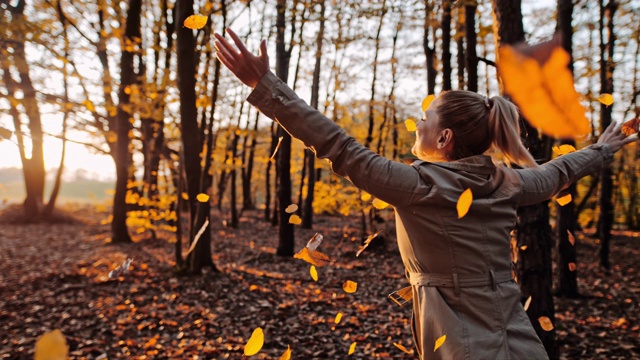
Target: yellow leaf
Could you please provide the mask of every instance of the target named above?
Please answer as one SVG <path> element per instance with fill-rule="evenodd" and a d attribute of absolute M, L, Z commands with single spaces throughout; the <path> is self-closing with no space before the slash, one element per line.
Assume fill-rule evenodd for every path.
<path fill-rule="evenodd" d="M 571 272 L 576 271 L 577 267 L 575 263 L 574 262 L 570 262 L 568 265 L 568 267 Z"/>
<path fill-rule="evenodd" d="M 244 350 L 244 356 L 251 356 L 257 354 L 261 349 L 264 343 L 264 334 L 262 328 L 258 327 L 253 332 L 250 338 L 246 344 Z"/>
<path fill-rule="evenodd" d="M 377 198 L 372 201 L 372 205 L 377 209 L 380 210 L 385 208 L 389 206 L 389 204 Z"/>
<path fill-rule="evenodd" d="M 348 293 L 352 293 L 356 292 L 357 288 L 357 283 L 350 280 L 347 280 L 343 285 L 343 290 Z"/>
<path fill-rule="evenodd" d="M 472 192 L 470 188 L 468 188 L 461 194 L 457 202 L 457 206 L 456 206 L 458 214 L 458 218 L 460 218 L 464 217 L 467 213 L 470 207 L 473 200 L 473 196 Z"/>
<path fill-rule="evenodd" d="M 572 233 L 568 230 L 567 229 L 568 237 L 568 241 L 572 244 L 570 245 L 575 246 L 575 238 Z"/>
<path fill-rule="evenodd" d="M 318 251 L 312 250 L 304 246 L 301 251 L 294 255 L 294 258 L 303 260 L 315 266 L 321 267 L 325 265 L 329 262 L 329 257 L 326 255 Z"/>
<path fill-rule="evenodd" d="M 290 224 L 298 225 L 301 224 L 302 220 L 301 219 L 298 215 L 294 214 L 290 216 L 289 221 Z"/>
<path fill-rule="evenodd" d="M 367 200 L 371 199 L 371 195 L 368 193 L 363 191 L 360 198 L 361 198 L 362 201 L 369 201 Z"/>
<path fill-rule="evenodd" d="M 567 144 L 561 144 L 563 145 L 556 146 L 552 148 L 553 152 L 559 155 L 564 155 L 573 152 L 577 151 L 576 150 L 574 146 Z"/>
<path fill-rule="evenodd" d="M 554 326 L 552 322 L 549 318 L 545 316 L 542 316 L 538 318 L 538 320 L 542 329 L 546 331 L 550 331 L 554 329 Z"/>
<path fill-rule="evenodd" d="M 610 106 L 614 101 L 614 99 L 612 95 L 607 93 L 602 93 L 604 94 L 600 94 L 598 98 L 598 101 L 606 106 Z"/>
<path fill-rule="evenodd" d="M 290 347 L 289 344 L 287 350 L 283 353 L 279 360 L 290 360 L 292 351 Z"/>
<path fill-rule="evenodd" d="M 181 196 L 184 200 L 188 200 L 189 198 L 188 194 L 186 192 L 182 192 Z"/>
<path fill-rule="evenodd" d="M 409 119 L 405 120 L 405 125 L 408 131 L 412 132 L 416 131 L 416 124 L 412 119 Z"/>
<path fill-rule="evenodd" d="M 524 307 L 524 311 L 527 311 L 529 307 L 532 300 L 532 298 L 530 295 L 525 302 Z"/>
<path fill-rule="evenodd" d="M 64 360 L 67 358 L 68 350 L 68 346 L 63 334 L 58 328 L 42 335 L 36 342 L 34 360 Z"/>
<path fill-rule="evenodd" d="M 402 351 L 407 354 L 412 355 L 413 353 L 414 352 L 407 349 L 407 348 L 400 344 L 395 342 L 392 344 Z"/>
<path fill-rule="evenodd" d="M 314 265 L 311 265 L 310 270 L 310 275 L 311 277 L 314 281 L 318 281 L 318 276 L 316 268 Z"/>
<path fill-rule="evenodd" d="M 338 312 L 335 317 L 334 322 L 335 324 L 339 324 L 342 318 L 343 314 L 340 312 Z"/>
<path fill-rule="evenodd" d="M 446 340 L 446 335 L 443 335 L 440 337 L 435 341 L 434 352 L 440 347 L 443 345 Z"/>
<path fill-rule="evenodd" d="M 556 200 L 560 206 L 564 206 L 571 202 L 572 201 L 572 197 L 571 194 L 566 194 L 568 195 L 565 195 L 556 199 Z"/>
<path fill-rule="evenodd" d="M 522 245 L 521 247 L 520 245 L 520 250 L 523 251 L 524 251 L 529 247 L 526 245 Z"/>
<path fill-rule="evenodd" d="M 431 102 L 435 99 L 435 95 L 431 94 L 424 98 L 421 105 L 421 108 L 423 112 L 427 110 Z"/>
<path fill-rule="evenodd" d="M 87 108 L 88 111 L 92 112 L 96 111 L 95 110 L 94 104 L 89 100 L 87 99 L 83 101 L 83 105 Z"/>
<path fill-rule="evenodd" d="M 285 210 L 286 213 L 293 213 L 297 211 L 298 209 L 298 205 L 294 204 L 290 204 Z"/>
<path fill-rule="evenodd" d="M 354 342 L 350 345 L 350 347 L 348 353 L 348 355 L 352 355 L 355 351 L 356 345 L 358 343 Z"/>
<path fill-rule="evenodd" d="M 185 20 L 183 24 L 185 28 L 186 27 L 190 29 L 199 29 L 203 28 L 206 24 L 208 19 L 208 17 L 202 15 L 196 14 L 188 17 Z"/>
<path fill-rule="evenodd" d="M 201 193 L 196 196 L 197 201 L 202 202 L 204 202 L 203 203 L 208 201 L 210 197 L 209 196 L 209 195 L 202 193 Z"/>

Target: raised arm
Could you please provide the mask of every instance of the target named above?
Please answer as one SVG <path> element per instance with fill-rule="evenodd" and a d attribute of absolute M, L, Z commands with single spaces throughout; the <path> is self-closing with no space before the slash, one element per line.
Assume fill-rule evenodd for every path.
<path fill-rule="evenodd" d="M 269 63 L 265 41 L 262 42 L 259 56 L 255 56 L 248 51 L 242 42 L 232 31 L 227 30 L 238 50 L 217 33 L 216 36 L 217 57 L 245 84 L 255 88 L 247 100 L 267 116 L 275 120 L 293 136 L 304 142 L 306 146 L 311 147 L 318 157 L 331 159 L 333 169 L 337 174 L 348 177 L 356 186 L 395 206 L 403 206 L 409 204 L 430 191 L 430 186 L 422 181 L 416 169 L 410 166 L 384 158 L 358 143 L 339 126 L 302 100 L 282 81 L 269 71 Z"/>
<path fill-rule="evenodd" d="M 638 140 L 638 133 L 627 137 L 621 130 L 622 124 L 611 124 L 603 133 L 596 144 L 587 147 L 579 151 L 561 156 L 538 167 L 520 170 L 516 170 L 522 181 L 522 193 L 521 206 L 531 205 L 551 198 L 565 187 L 583 177 L 600 171 L 612 161 L 614 153 L 621 149 L 624 145 Z"/>

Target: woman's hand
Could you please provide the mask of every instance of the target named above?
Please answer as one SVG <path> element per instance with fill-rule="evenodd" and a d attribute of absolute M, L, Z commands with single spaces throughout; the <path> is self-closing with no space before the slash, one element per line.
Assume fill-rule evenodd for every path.
<path fill-rule="evenodd" d="M 238 49 L 232 45 L 220 34 L 214 34 L 216 40 L 214 44 L 217 58 L 241 81 L 252 88 L 255 88 L 259 81 L 269 70 L 269 58 L 267 53 L 266 40 L 262 40 L 258 57 L 248 51 L 245 45 L 231 29 L 225 30 L 234 42 Z"/>
<path fill-rule="evenodd" d="M 611 123 L 605 130 L 598 139 L 597 143 L 602 144 L 608 144 L 611 149 L 614 153 L 621 149 L 625 145 L 638 140 L 638 135 L 637 133 L 627 136 L 621 131 L 622 123 Z"/>

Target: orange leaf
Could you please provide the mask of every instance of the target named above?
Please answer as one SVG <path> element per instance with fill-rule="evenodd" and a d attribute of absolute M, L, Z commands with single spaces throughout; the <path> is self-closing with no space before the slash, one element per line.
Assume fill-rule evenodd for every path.
<path fill-rule="evenodd" d="M 343 314 L 340 312 L 338 312 L 335 317 L 334 322 L 335 324 L 339 324 L 342 318 Z"/>
<path fill-rule="evenodd" d="M 326 265 L 329 261 L 329 257 L 322 253 L 305 247 L 293 256 L 294 258 L 303 260 L 315 266 L 320 267 Z"/>
<path fill-rule="evenodd" d="M 290 224 L 298 225 L 302 223 L 302 221 L 300 217 L 298 215 L 294 214 L 290 216 L 289 221 Z"/>
<path fill-rule="evenodd" d="M 246 344 L 244 350 L 244 356 L 251 356 L 257 354 L 261 349 L 264 343 L 264 334 L 262 328 L 258 327 L 253 332 L 250 338 Z"/>
<path fill-rule="evenodd" d="M 568 195 L 565 195 L 556 199 L 556 200 L 560 206 L 564 206 L 571 202 L 572 201 L 572 197 L 571 194 L 566 194 Z"/>
<path fill-rule="evenodd" d="M 377 232 L 373 234 L 368 236 L 368 237 L 364 242 L 364 243 L 359 249 L 356 254 L 356 258 L 357 257 L 368 247 L 372 240 L 378 236 L 383 230 L 378 230 Z"/>
<path fill-rule="evenodd" d="M 279 359 L 280 360 L 290 360 L 291 356 L 291 349 L 289 344 L 287 349 L 282 355 Z"/>
<path fill-rule="evenodd" d="M 532 298 L 530 295 L 525 302 L 524 307 L 523 307 L 525 311 L 527 311 L 531 303 Z"/>
<path fill-rule="evenodd" d="M 572 262 L 568 264 L 568 267 L 571 272 L 576 271 L 577 267 L 575 263 Z"/>
<path fill-rule="evenodd" d="M 627 136 L 629 136 L 640 131 L 640 117 L 635 118 L 624 123 L 621 129 L 622 132 Z"/>
<path fill-rule="evenodd" d="M 521 247 L 520 245 L 520 250 L 523 251 L 524 251 L 529 247 L 526 245 L 522 245 Z"/>
<path fill-rule="evenodd" d="M 310 275 L 314 281 L 318 281 L 318 275 L 316 267 L 313 265 L 311 265 L 310 270 Z"/>
<path fill-rule="evenodd" d="M 411 132 L 413 132 L 417 130 L 415 121 L 411 119 L 407 119 L 406 121 L 405 119 L 405 125 L 407 130 Z"/>
<path fill-rule="evenodd" d="M 553 152 L 559 155 L 564 155 L 573 152 L 577 151 L 576 150 L 574 146 L 567 144 L 561 144 L 563 145 L 555 146 L 552 148 Z"/>
<path fill-rule="evenodd" d="M 343 290 L 348 293 L 352 293 L 356 292 L 357 288 L 357 283 L 350 280 L 347 280 L 343 285 Z"/>
<path fill-rule="evenodd" d="M 470 207 L 473 200 L 473 196 L 472 192 L 470 188 L 468 188 L 461 194 L 457 202 L 457 206 L 456 206 L 458 214 L 458 218 L 460 218 L 464 217 L 467 213 Z"/>
<path fill-rule="evenodd" d="M 356 345 L 358 343 L 354 342 L 350 345 L 350 347 L 348 353 L 348 355 L 352 355 L 355 351 Z"/>
<path fill-rule="evenodd" d="M 298 205 L 296 204 L 290 204 L 285 210 L 286 213 L 293 213 L 297 211 L 298 209 Z"/>
<path fill-rule="evenodd" d="M 375 206 L 373 207 L 379 210 L 383 209 L 389 206 L 389 204 L 377 198 L 372 201 L 372 205 Z"/>
<path fill-rule="evenodd" d="M 427 110 L 432 101 L 435 99 L 435 95 L 431 94 L 424 98 L 421 104 L 421 108 L 423 112 Z"/>
<path fill-rule="evenodd" d="M 570 245 L 575 246 L 575 238 L 573 234 L 568 230 L 567 229 L 568 237 L 568 241 L 572 244 Z"/>
<path fill-rule="evenodd" d="M 42 335 L 37 341 L 35 345 L 35 351 L 34 360 L 63 360 L 67 358 L 68 348 L 65 338 L 60 329 L 56 329 Z"/>
<path fill-rule="evenodd" d="M 434 352 L 445 343 L 446 339 L 446 335 L 443 335 L 440 337 L 435 341 Z"/>
<path fill-rule="evenodd" d="M 598 98 L 598 101 L 608 107 L 609 106 L 614 103 L 614 99 L 612 95 L 607 93 L 602 93 L 604 94 L 600 94 Z"/>
<path fill-rule="evenodd" d="M 210 197 L 209 196 L 209 195 L 202 193 L 201 193 L 196 196 L 197 201 L 202 202 L 204 202 L 203 203 L 208 201 Z"/>
<path fill-rule="evenodd" d="M 361 198 L 362 201 L 369 201 L 367 200 L 371 199 L 371 195 L 370 194 L 363 191 L 360 198 Z"/>
<path fill-rule="evenodd" d="M 407 348 L 400 344 L 395 342 L 392 344 L 402 351 L 407 354 L 412 355 L 413 353 L 414 352 L 407 349 Z"/>
<path fill-rule="evenodd" d="M 185 20 L 183 24 L 185 28 L 186 27 L 190 29 L 199 29 L 203 28 L 206 24 L 208 19 L 206 16 L 196 14 L 188 17 Z"/>
<path fill-rule="evenodd" d="M 542 316 L 538 318 L 538 320 L 542 329 L 546 331 L 550 331 L 554 329 L 554 326 L 552 322 L 549 318 L 545 316 Z"/>

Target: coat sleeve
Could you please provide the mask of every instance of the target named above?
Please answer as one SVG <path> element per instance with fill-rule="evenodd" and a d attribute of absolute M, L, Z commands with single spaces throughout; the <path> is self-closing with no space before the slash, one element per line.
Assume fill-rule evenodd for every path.
<path fill-rule="evenodd" d="M 599 171 L 613 160 L 613 154 L 608 145 L 602 144 L 595 144 L 578 151 L 563 155 L 542 165 L 537 168 L 532 168 L 515 170 L 518 174 L 522 183 L 522 189 L 520 206 L 532 205 L 549 199 L 559 192 L 565 187 L 583 177 Z"/>
<path fill-rule="evenodd" d="M 329 159 L 334 172 L 349 179 L 357 187 L 394 206 L 407 206 L 430 191 L 431 186 L 423 182 L 414 167 L 390 160 L 377 154 L 360 144 L 339 126 L 302 100 L 282 81 L 269 71 L 260 81 L 247 100 L 269 118 L 276 120 L 287 132 L 313 150 L 317 157 Z"/>

